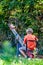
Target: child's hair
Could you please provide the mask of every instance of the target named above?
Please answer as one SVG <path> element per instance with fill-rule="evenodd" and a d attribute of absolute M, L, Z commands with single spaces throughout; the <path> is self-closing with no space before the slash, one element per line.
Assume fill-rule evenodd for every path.
<path fill-rule="evenodd" d="M 26 33 L 33 33 L 33 29 L 32 28 L 28 28 L 26 31 Z"/>

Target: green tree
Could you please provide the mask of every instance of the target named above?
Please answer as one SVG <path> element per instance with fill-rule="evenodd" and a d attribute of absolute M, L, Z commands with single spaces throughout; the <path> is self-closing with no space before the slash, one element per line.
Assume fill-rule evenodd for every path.
<path fill-rule="evenodd" d="M 16 23 L 15 20 L 12 20 L 14 24 L 14 21 L 17 26 L 18 31 L 20 35 L 22 34 L 26 34 L 25 31 L 28 27 L 32 27 L 34 31 L 34 34 L 37 35 L 38 35 L 39 39 L 41 39 L 42 41 L 43 37 L 43 0 L 1 0 L 0 3 L 0 29 L 7 31 L 8 31 L 7 21 L 8 23 L 9 19 L 13 18 L 16 19 Z"/>

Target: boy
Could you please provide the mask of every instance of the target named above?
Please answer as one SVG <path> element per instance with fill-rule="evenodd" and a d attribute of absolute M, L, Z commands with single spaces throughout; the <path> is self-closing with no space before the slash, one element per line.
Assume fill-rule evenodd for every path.
<path fill-rule="evenodd" d="M 20 53 L 26 58 L 28 56 L 23 52 L 26 51 L 26 47 L 25 47 L 27 43 L 27 49 L 33 51 L 36 47 L 36 41 L 38 41 L 38 39 L 34 34 L 33 36 L 33 32 L 32 28 L 28 28 L 26 31 L 27 35 L 25 35 L 24 40 L 24 42 L 25 46 L 19 48 Z"/>

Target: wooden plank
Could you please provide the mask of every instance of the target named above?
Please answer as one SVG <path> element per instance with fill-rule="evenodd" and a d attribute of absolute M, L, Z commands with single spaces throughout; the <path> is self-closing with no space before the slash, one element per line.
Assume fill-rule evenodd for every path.
<path fill-rule="evenodd" d="M 16 32 L 15 27 L 13 24 L 8 24 L 8 25 L 10 29 L 14 35 L 15 37 L 23 47 L 24 44 L 23 41 L 19 34 Z"/>

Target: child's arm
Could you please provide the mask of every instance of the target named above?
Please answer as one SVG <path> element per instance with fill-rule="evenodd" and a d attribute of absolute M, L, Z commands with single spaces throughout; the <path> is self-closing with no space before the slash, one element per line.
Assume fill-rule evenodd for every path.
<path fill-rule="evenodd" d="M 38 38 L 36 37 L 35 38 L 35 39 L 38 43 Z"/>

